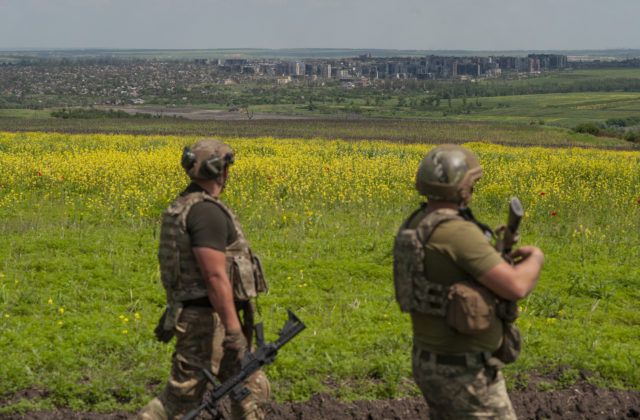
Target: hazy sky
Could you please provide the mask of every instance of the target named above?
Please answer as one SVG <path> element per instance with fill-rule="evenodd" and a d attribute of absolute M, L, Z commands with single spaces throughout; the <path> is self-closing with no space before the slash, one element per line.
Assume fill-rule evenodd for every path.
<path fill-rule="evenodd" d="M 19 48 L 148 48 L 156 49 L 259 48 L 370 48 L 392 49 L 535 50 L 640 48 L 640 0 L 351 0 L 0 0 L 0 49 Z"/>

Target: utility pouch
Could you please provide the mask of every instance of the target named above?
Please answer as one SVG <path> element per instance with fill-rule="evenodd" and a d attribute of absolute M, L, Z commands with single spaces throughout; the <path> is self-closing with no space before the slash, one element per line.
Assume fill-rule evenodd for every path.
<path fill-rule="evenodd" d="M 234 299 L 241 301 L 245 301 L 257 297 L 256 289 L 256 285 L 253 268 L 252 260 L 242 255 L 237 255 L 227 258 L 230 265 L 228 272 L 233 289 Z"/>
<path fill-rule="evenodd" d="M 447 324 L 461 334 L 472 335 L 483 332 L 490 328 L 496 318 L 496 298 L 489 290 L 482 286 L 473 282 L 468 281 L 464 281 L 453 284 L 450 288 L 448 296 L 449 302 L 446 316 Z"/>
<path fill-rule="evenodd" d="M 251 255 L 253 266 L 255 278 L 255 288 L 257 293 L 264 293 L 268 291 L 268 286 L 264 275 L 263 266 L 260 257 L 256 255 L 251 252 Z"/>
<path fill-rule="evenodd" d="M 510 322 L 503 322 L 503 341 L 501 347 L 496 350 L 492 355 L 506 364 L 513 363 L 518 357 L 521 351 L 522 345 L 522 336 L 517 326 Z"/>
<path fill-rule="evenodd" d="M 164 319 L 163 328 L 166 331 L 173 331 L 174 328 L 177 328 L 177 324 L 183 309 L 183 304 L 180 302 L 172 302 L 167 304 L 167 307 L 163 315 Z"/>
<path fill-rule="evenodd" d="M 249 258 L 243 255 L 239 255 L 228 257 L 227 262 L 228 266 L 228 274 L 233 287 L 234 299 L 238 301 L 246 301 L 256 297 L 258 293 L 266 292 L 268 290 L 260 258 L 251 252 Z"/>
<path fill-rule="evenodd" d="M 515 322 L 519 315 L 519 310 L 518 306 L 517 301 L 512 301 L 501 299 L 496 307 L 496 314 L 498 318 L 504 321 L 511 323 Z"/>

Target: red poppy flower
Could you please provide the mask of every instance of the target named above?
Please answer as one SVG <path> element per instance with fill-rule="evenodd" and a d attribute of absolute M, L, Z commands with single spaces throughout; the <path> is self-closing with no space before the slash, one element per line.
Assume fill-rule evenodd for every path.
<path fill-rule="evenodd" d="M 39 171 L 37 171 L 38 176 L 42 176 L 42 173 Z"/>
<path fill-rule="evenodd" d="M 272 177 L 267 177 L 267 181 L 268 179 L 270 182 L 271 178 Z"/>
<path fill-rule="evenodd" d="M 552 212 L 551 215 L 554 216 L 558 213 L 555 212 Z"/>
<path fill-rule="evenodd" d="M 328 171 L 331 169 L 328 167 L 326 167 L 326 170 Z"/>
<path fill-rule="evenodd" d="M 61 179 L 64 179 L 64 175 L 63 176 L 62 174 Z"/>
<path fill-rule="evenodd" d="M 640 198 L 638 201 L 639 205 L 640 203 Z M 4 184 L 3 185 L 4 187 Z"/>
<path fill-rule="evenodd" d="M 545 195 L 546 194 L 545 191 L 541 191 L 540 194 L 541 195 Z"/>

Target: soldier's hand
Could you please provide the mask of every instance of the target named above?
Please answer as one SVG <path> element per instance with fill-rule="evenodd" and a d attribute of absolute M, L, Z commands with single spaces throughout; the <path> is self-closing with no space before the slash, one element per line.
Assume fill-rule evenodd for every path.
<path fill-rule="evenodd" d="M 522 246 L 511 252 L 510 257 L 517 261 L 516 263 L 520 262 L 533 258 L 539 262 L 540 266 L 542 266 L 544 262 L 544 255 L 541 249 L 535 246 Z"/>
<path fill-rule="evenodd" d="M 159 320 L 157 325 L 154 330 L 154 335 L 155 333 L 156 339 L 160 342 L 167 343 L 173 338 L 174 334 L 174 330 L 168 330 L 170 331 L 164 329 L 164 325 L 167 314 L 166 308 L 164 312 Z"/>
<path fill-rule="evenodd" d="M 248 345 L 247 341 L 241 329 L 237 329 L 235 330 L 228 330 L 222 343 L 224 351 L 220 369 L 222 374 L 230 375 L 240 369 L 241 362 L 247 349 Z"/>

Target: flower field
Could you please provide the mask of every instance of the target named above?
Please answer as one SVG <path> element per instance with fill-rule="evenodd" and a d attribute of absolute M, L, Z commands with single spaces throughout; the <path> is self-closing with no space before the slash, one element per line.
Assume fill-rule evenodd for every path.
<path fill-rule="evenodd" d="M 44 407 L 67 405 L 74 409 L 136 409 L 152 396 L 166 380 L 172 346 L 156 343 L 151 332 L 165 305 L 156 259 L 160 211 L 189 183 L 179 165 L 180 150 L 198 138 L 171 136 L 75 135 L 40 133 L 0 133 L 0 316 L 0 400 L 11 400 L 20 389 L 41 389 L 39 402 L 20 400 L 0 408 L 0 413 L 24 409 L 35 404 Z M 290 307 L 309 327 L 283 350 L 269 370 L 276 400 L 301 400 L 324 388 L 343 398 L 377 398 L 416 394 L 409 377 L 411 336 L 408 317 L 400 313 L 394 300 L 391 273 L 393 235 L 403 219 L 422 201 L 412 185 L 418 163 L 433 145 L 356 141 L 248 139 L 225 139 L 237 153 L 223 198 L 238 214 L 255 251 L 262 256 L 271 291 L 258 302 L 268 339 L 274 338 Z M 526 379 L 527 372 L 565 367 L 562 380 L 570 384 L 582 369 L 593 373 L 592 380 L 606 385 L 640 388 L 640 268 L 640 152 L 571 148 L 511 147 L 469 142 L 486 171 L 476 188 L 471 206 L 479 219 L 495 227 L 505 220 L 509 196 L 518 196 L 527 212 L 521 226 L 522 243 L 540 245 L 548 258 L 537 289 L 521 303 L 522 315 L 518 322 L 526 344 L 521 358 L 505 370 L 511 387 Z"/>

